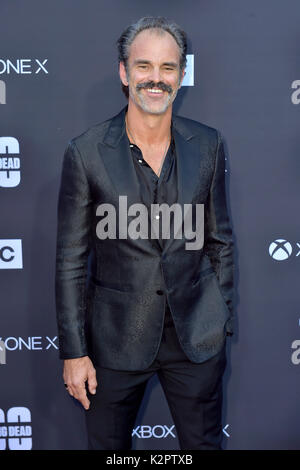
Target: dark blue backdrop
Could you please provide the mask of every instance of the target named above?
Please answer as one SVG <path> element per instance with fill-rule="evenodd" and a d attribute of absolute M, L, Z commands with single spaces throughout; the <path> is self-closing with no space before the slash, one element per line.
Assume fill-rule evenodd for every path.
<path fill-rule="evenodd" d="M 225 137 L 228 149 L 227 170 L 227 188 L 236 245 L 237 275 L 236 333 L 228 342 L 228 365 L 224 379 L 224 447 L 228 449 L 300 449 L 299 366 L 300 361 L 299 296 L 300 231 L 298 218 L 299 200 L 299 114 L 300 110 L 299 27 L 300 3 L 296 0 L 254 0 L 241 2 L 237 0 L 160 1 L 144 2 L 136 0 L 55 0 L 48 2 L 37 0 L 2 0 L 0 6 L 0 187 L 1 201 L 0 268 L 1 302 L 0 335 L 6 347 L 6 364 L 0 365 L 0 449 L 84 449 L 86 445 L 83 409 L 65 393 L 62 378 L 62 362 L 58 360 L 54 296 L 56 209 L 63 153 L 69 139 L 83 132 L 88 127 L 117 113 L 126 102 L 119 84 L 116 41 L 126 25 L 144 15 L 163 15 L 175 20 L 187 31 L 189 38 L 188 53 L 194 56 L 194 86 L 182 87 L 176 100 L 175 112 L 219 129 Z M 176 432 L 160 385 L 155 378 L 149 383 L 134 431 L 135 449 L 178 449 Z"/>

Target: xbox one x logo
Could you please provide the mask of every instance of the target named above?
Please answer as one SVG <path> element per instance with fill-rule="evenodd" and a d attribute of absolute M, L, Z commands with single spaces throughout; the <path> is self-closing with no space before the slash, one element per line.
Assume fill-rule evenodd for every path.
<path fill-rule="evenodd" d="M 272 258 L 278 261 L 280 261 L 288 259 L 292 252 L 292 247 L 290 243 L 286 240 L 282 239 L 277 239 L 270 244 L 269 249 L 269 253 Z"/>

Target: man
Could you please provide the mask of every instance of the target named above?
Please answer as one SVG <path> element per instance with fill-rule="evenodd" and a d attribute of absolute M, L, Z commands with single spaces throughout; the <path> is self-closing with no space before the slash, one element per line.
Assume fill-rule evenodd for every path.
<path fill-rule="evenodd" d="M 233 251 L 232 232 L 227 211 L 225 191 L 225 162 L 223 142 L 219 132 L 206 125 L 172 114 L 172 104 L 186 72 L 186 34 L 176 25 L 163 18 L 141 18 L 126 29 L 119 39 L 119 73 L 123 88 L 128 98 L 128 105 L 117 116 L 91 128 L 70 142 L 65 154 L 59 195 L 56 273 L 56 298 L 60 348 L 60 358 L 64 360 L 63 377 L 69 394 L 79 400 L 85 408 L 89 449 L 119 450 L 131 449 L 131 434 L 147 381 L 157 372 L 172 414 L 181 449 L 221 449 L 222 378 L 226 363 L 226 335 L 232 334 L 233 306 Z M 157 235 L 155 225 L 164 213 L 157 209 L 157 204 L 199 207 L 204 205 L 204 224 L 203 243 L 197 248 L 187 249 L 185 233 L 180 237 L 173 235 L 178 216 L 170 217 L 170 238 Z M 123 228 L 132 228 L 134 203 L 149 209 L 146 218 L 151 223 L 150 236 L 132 237 Z M 111 236 L 105 236 L 103 228 L 106 223 Z M 90 273 L 88 277 L 88 258 L 90 254 Z"/>

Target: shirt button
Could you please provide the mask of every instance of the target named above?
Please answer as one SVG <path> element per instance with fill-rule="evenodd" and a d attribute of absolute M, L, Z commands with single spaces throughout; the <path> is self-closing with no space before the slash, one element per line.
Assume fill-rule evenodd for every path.
<path fill-rule="evenodd" d="M 155 218 L 158 219 L 161 217 L 158 215 L 156 215 Z"/>
<path fill-rule="evenodd" d="M 164 293 L 165 292 L 161 290 L 157 290 L 156 293 L 159 295 L 163 295 Z"/>
<path fill-rule="evenodd" d="M 142 163 L 142 160 L 141 159 L 137 160 L 141 163 Z"/>
<path fill-rule="evenodd" d="M 133 146 L 133 144 L 130 144 L 131 149 Z"/>

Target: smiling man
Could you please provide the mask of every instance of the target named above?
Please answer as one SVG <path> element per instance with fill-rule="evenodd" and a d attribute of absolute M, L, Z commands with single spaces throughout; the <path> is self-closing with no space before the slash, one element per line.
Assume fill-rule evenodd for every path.
<path fill-rule="evenodd" d="M 59 194 L 56 269 L 56 303 L 60 350 L 60 358 L 64 360 L 63 378 L 69 394 L 79 400 L 85 408 L 89 449 L 124 450 L 131 448 L 133 428 L 148 380 L 157 373 L 171 411 L 181 449 L 221 449 L 222 378 L 226 364 L 226 338 L 233 330 L 233 242 L 225 195 L 225 166 L 224 145 L 219 131 L 196 121 L 177 116 L 172 112 L 172 104 L 184 78 L 186 63 L 186 35 L 177 25 L 162 18 L 141 18 L 127 28 L 118 40 L 120 81 L 129 103 L 117 116 L 93 127 L 70 141 L 65 153 Z M 170 217 L 170 237 L 164 237 L 161 231 L 130 237 L 127 230 L 128 214 L 123 214 L 118 202 L 125 196 L 132 215 L 137 206 L 144 206 L 150 219 L 160 225 L 163 205 L 169 208 L 172 216 L 174 207 L 204 205 L 203 244 L 196 250 L 187 250 L 186 235 L 174 236 L 177 217 Z M 115 232 L 123 236 L 97 236 L 98 206 L 119 209 Z"/>

